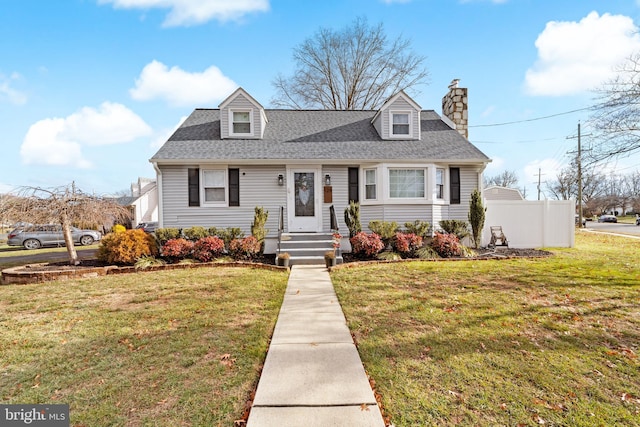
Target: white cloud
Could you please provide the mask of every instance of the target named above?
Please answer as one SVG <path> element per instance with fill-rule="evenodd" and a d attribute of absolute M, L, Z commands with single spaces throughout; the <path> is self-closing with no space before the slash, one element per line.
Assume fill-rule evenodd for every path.
<path fill-rule="evenodd" d="M 254 12 L 266 12 L 270 9 L 269 0 L 99 0 L 99 4 L 113 4 L 114 8 L 131 9 L 150 9 L 154 8 L 169 9 L 170 10 L 162 26 L 168 27 L 198 25 L 214 19 L 223 22 L 234 20 L 238 20 L 247 14 Z"/>
<path fill-rule="evenodd" d="M 16 81 L 21 79 L 21 77 L 18 73 L 14 73 L 10 76 L 6 76 L 0 73 L 0 101 L 4 98 L 8 99 L 12 104 L 19 105 L 24 105 L 27 101 L 27 96 L 21 92 L 17 90 L 12 87 L 12 83 Z"/>
<path fill-rule="evenodd" d="M 575 94 L 593 89 L 613 76 L 614 68 L 636 51 L 640 50 L 640 37 L 638 29 L 629 16 L 605 14 L 599 16 L 597 12 L 591 12 L 579 22 L 548 22 L 544 30 L 538 37 L 535 43 L 538 50 L 538 58 L 534 66 L 526 71 L 525 84 L 526 91 L 531 95 L 556 96 Z"/>
<path fill-rule="evenodd" d="M 201 73 L 197 72 L 191 73 L 175 66 L 170 69 L 162 63 L 155 60 L 145 66 L 135 84 L 135 88 L 129 90 L 131 95 L 136 100 L 166 99 L 170 104 L 178 106 L 191 106 L 195 104 L 199 106 L 223 100 L 239 86 L 223 74 L 217 67 L 211 66 Z"/>
<path fill-rule="evenodd" d="M 30 127 L 23 141 L 20 152 L 23 163 L 73 167 L 86 169 L 92 167 L 92 163 L 83 156 L 82 151 L 83 146 L 90 146 L 125 143 L 151 134 L 151 129 L 141 118 L 124 106 L 120 104 L 105 102 L 97 110 L 90 107 L 85 107 L 65 118 L 49 118 L 38 121 Z"/>

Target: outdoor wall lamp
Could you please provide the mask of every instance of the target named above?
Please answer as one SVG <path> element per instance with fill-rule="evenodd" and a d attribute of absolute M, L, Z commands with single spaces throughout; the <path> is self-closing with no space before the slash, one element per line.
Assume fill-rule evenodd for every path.
<path fill-rule="evenodd" d="M 279 174 L 277 178 L 277 181 L 279 186 L 283 186 L 284 184 L 284 176 L 281 174 Z"/>
<path fill-rule="evenodd" d="M 324 178 L 325 178 L 325 185 L 327 186 L 331 186 L 331 178 L 329 174 L 326 174 Z"/>

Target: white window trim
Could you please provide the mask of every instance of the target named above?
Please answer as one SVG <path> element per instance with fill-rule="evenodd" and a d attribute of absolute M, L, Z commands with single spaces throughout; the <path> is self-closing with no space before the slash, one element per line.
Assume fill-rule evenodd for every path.
<path fill-rule="evenodd" d="M 393 139 L 413 139 L 413 110 L 389 110 L 389 137 Z M 408 124 L 409 129 L 408 134 L 393 134 L 393 118 L 394 114 L 408 114 Z"/>
<path fill-rule="evenodd" d="M 201 206 L 210 206 L 221 207 L 228 207 L 228 197 L 229 189 L 228 174 L 229 174 L 227 166 L 200 166 L 200 194 Z M 206 201 L 205 182 L 205 171 L 223 171 L 224 185 L 224 201 Z"/>
<path fill-rule="evenodd" d="M 376 166 L 374 167 L 362 167 L 362 192 L 363 196 L 362 200 L 365 204 L 368 203 L 373 203 L 377 202 L 380 198 L 380 194 L 381 189 L 380 182 L 380 168 Z M 370 170 L 375 171 L 375 179 L 376 193 L 376 197 L 372 199 L 367 198 L 367 194 L 366 192 L 367 188 L 366 175 L 366 171 Z"/>
<path fill-rule="evenodd" d="M 239 108 L 229 108 L 229 136 L 234 137 L 254 137 L 254 120 L 253 109 Z M 249 121 L 250 129 L 249 133 L 234 133 L 233 129 L 234 119 L 234 113 L 249 113 Z"/>
<path fill-rule="evenodd" d="M 447 179 L 446 177 L 448 168 L 440 167 L 436 167 L 435 171 L 434 190 L 434 199 L 439 201 L 443 201 L 448 199 L 447 188 Z M 439 197 L 438 190 L 437 174 L 440 169 L 442 172 L 442 197 Z"/>

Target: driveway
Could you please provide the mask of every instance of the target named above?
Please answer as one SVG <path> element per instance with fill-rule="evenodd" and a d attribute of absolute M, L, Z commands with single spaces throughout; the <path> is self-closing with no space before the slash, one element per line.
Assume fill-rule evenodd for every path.
<path fill-rule="evenodd" d="M 588 221 L 586 224 L 586 229 L 591 230 L 604 232 L 624 234 L 628 234 L 636 236 L 640 236 L 640 226 L 636 226 L 635 224 L 611 223 L 600 223 L 593 221 Z"/>

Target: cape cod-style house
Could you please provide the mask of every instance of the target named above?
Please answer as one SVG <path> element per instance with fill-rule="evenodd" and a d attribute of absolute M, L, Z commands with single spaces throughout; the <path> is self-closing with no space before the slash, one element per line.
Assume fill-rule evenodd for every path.
<path fill-rule="evenodd" d="M 378 111 L 297 110 L 267 109 L 240 87 L 215 109 L 197 108 L 184 122 L 151 159 L 157 174 L 160 227 L 186 228 L 197 225 L 207 227 L 240 227 L 248 235 L 256 206 L 269 210 L 268 231 L 265 253 L 275 253 L 280 233 L 328 233 L 337 225 L 343 235 L 348 234 L 343 213 L 351 200 L 359 202 L 363 230 L 371 220 L 396 221 L 400 224 L 419 219 L 436 226 L 441 219 L 467 219 L 470 195 L 474 189 L 482 189 L 482 173 L 490 159 L 467 140 L 467 88 L 458 88 L 455 80 L 442 100 L 443 115 L 422 108 L 403 91 L 394 95 Z M 331 206 L 335 209 L 337 224 L 331 224 Z"/>

